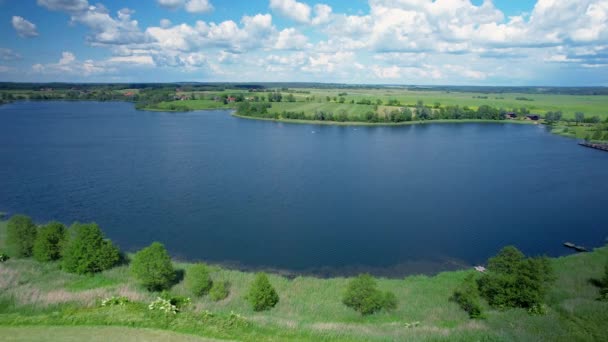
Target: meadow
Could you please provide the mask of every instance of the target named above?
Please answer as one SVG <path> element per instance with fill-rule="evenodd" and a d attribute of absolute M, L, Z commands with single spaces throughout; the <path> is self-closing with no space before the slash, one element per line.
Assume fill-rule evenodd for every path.
<path fill-rule="evenodd" d="M 58 263 L 39 263 L 31 259 L 12 259 L 0 264 L 0 339 L 12 338 L 18 342 L 20 336 L 45 336 L 56 331 L 59 336 L 84 336 L 91 331 L 107 329 L 109 335 L 155 340 L 153 336 L 177 338 L 176 333 L 212 338 L 251 341 L 265 340 L 366 341 L 406 340 L 421 341 L 467 341 L 476 340 L 495 341 L 540 340 L 554 341 L 599 340 L 608 334 L 608 303 L 598 301 L 597 279 L 601 277 L 608 258 L 608 246 L 590 252 L 551 259 L 557 278 L 547 298 L 547 311 L 545 315 L 532 315 L 522 309 L 499 310 L 491 309 L 485 304 L 486 318 L 472 321 L 459 306 L 449 300 L 453 291 L 467 275 L 476 272 L 472 270 L 446 272 L 431 276 L 421 275 L 395 279 L 378 278 L 379 289 L 393 291 L 399 301 L 396 310 L 363 316 L 343 305 L 341 299 L 349 279 L 340 277 L 324 279 L 306 276 L 290 279 L 274 274 L 268 275 L 281 300 L 271 311 L 254 312 L 244 297 L 255 274 L 211 266 L 211 275 L 214 281 L 229 281 L 230 293 L 226 299 L 216 302 L 206 297 L 192 299 L 192 303 L 181 312 L 171 316 L 147 310 L 147 305 L 159 295 L 141 288 L 132 277 L 126 264 L 91 276 L 71 274 L 61 271 Z M 100 307 L 101 300 L 111 296 L 127 296 L 132 303 L 122 306 Z M 170 290 L 173 295 L 192 296 L 181 281 Z M 175 267 L 187 273 L 192 264 L 175 261 Z M 0 236 L 4 236 L 6 222 L 0 222 Z M 0 249 L 5 246 L 2 238 Z"/>
<path fill-rule="evenodd" d="M 293 111 L 298 112 L 302 111 L 309 115 L 317 111 L 330 111 L 337 112 L 344 109 L 350 114 L 361 114 L 371 110 L 377 110 L 380 115 L 387 109 L 391 110 L 399 107 L 386 105 L 392 100 L 400 101 L 400 106 L 415 107 L 418 101 L 422 101 L 426 105 L 441 107 L 450 106 L 467 106 L 474 109 L 484 105 L 510 110 L 524 107 L 529 109 L 531 113 L 543 115 L 549 111 L 562 111 L 565 119 L 573 119 L 576 112 L 583 112 L 588 117 L 597 116 L 604 121 L 608 116 L 608 95 L 576 95 L 554 94 L 502 93 L 462 92 L 431 90 L 414 91 L 406 89 L 378 88 L 327 89 L 305 88 L 281 92 L 284 96 L 291 92 L 295 98 L 296 103 L 282 102 L 272 104 L 271 112 Z M 243 96 L 266 96 L 266 92 L 252 93 L 242 90 L 226 90 L 221 92 L 186 92 L 182 94 L 198 97 L 202 97 L 243 94 Z M 193 110 L 221 108 L 220 103 L 214 104 L 210 101 L 185 100 L 179 102 Z M 356 104 L 362 100 L 371 100 L 373 105 Z M 175 100 L 161 105 L 166 108 Z M 380 106 L 375 106 L 377 100 L 383 101 Z M 339 97 L 344 97 L 344 103 L 339 103 Z"/>

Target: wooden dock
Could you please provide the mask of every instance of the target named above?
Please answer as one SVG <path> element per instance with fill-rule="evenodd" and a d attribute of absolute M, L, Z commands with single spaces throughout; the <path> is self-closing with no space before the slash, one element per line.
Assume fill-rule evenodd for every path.
<path fill-rule="evenodd" d="M 608 152 L 608 144 L 598 144 L 586 142 L 580 142 L 579 145 L 586 147 L 592 148 Z"/>

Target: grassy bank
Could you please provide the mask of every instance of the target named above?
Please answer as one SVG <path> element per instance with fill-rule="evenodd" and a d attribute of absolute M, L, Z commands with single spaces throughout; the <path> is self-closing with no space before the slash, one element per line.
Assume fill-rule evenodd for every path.
<path fill-rule="evenodd" d="M 608 303 L 597 301 L 598 289 L 593 282 L 601 276 L 608 257 L 608 248 L 551 260 L 558 277 L 547 298 L 547 315 L 531 316 L 526 311 L 517 309 L 502 311 L 487 309 L 486 320 L 470 320 L 465 312 L 448 299 L 455 288 L 472 270 L 441 273 L 435 276 L 410 276 L 403 279 L 378 279 L 379 289 L 392 291 L 398 299 L 397 310 L 362 316 L 342 304 L 341 297 L 349 280 L 345 278 L 320 279 L 312 277 L 298 277 L 292 280 L 276 275 L 269 276 L 280 297 L 278 305 L 270 311 L 254 312 L 244 296 L 255 275 L 213 266 L 211 274 L 215 281 L 229 281 L 231 295 L 216 303 L 207 297 L 192 299 L 192 303 L 178 314 L 169 316 L 148 310 L 147 305 L 159 294 L 148 292 L 137 285 L 126 266 L 119 266 L 92 276 L 69 274 L 60 270 L 58 263 L 39 263 L 30 259 L 12 259 L 0 265 L 0 339 L 21 334 L 43 335 L 48 326 L 83 330 L 66 330 L 65 334 L 83 334 L 92 327 L 131 327 L 161 330 L 205 337 L 251 341 L 268 340 L 362 341 L 408 340 L 464 341 L 479 340 L 497 341 L 526 340 L 571 341 L 576 340 L 598 340 L 607 335 Z M 111 296 L 127 296 L 133 303 L 123 306 L 100 307 L 100 300 Z M 171 289 L 172 294 L 190 296 L 182 281 Z M 176 263 L 176 268 L 187 271 L 192 265 L 187 263 Z M 6 222 L 0 222 L 0 237 L 6 229 Z M 4 238 L 0 243 L 0 248 L 4 247 Z"/>

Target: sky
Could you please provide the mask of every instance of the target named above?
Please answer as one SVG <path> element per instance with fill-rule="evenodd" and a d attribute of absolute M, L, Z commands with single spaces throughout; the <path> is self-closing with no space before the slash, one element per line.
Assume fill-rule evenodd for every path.
<path fill-rule="evenodd" d="M 365 84 L 560 86 L 608 86 L 608 0 L 352 0 L 348 1 L 260 0 L 228 1 L 214 0 L 0 0 L 0 81 L 41 82 L 53 81 L 70 82 L 315 82 Z"/>

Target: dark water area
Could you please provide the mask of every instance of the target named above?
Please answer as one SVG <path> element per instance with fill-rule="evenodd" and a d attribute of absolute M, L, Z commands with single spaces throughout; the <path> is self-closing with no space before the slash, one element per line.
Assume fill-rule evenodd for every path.
<path fill-rule="evenodd" d="M 363 127 L 290 124 L 234 118 L 226 111 L 171 113 L 137 111 L 130 103 L 67 102 L 22 102 L 0 106 L 0 211 L 26 213 L 40 222 L 56 219 L 66 223 L 95 221 L 122 249 L 133 251 L 159 240 L 178 258 L 228 264 L 243 268 L 263 268 L 321 275 L 349 274 L 364 271 L 387 275 L 434 272 L 482 263 L 505 245 L 514 244 L 527 254 L 556 256 L 571 253 L 561 245 L 565 240 L 590 247 L 604 246 L 608 231 L 608 153 L 577 146 L 576 141 L 550 134 L 542 126 L 506 124 L 431 124 L 395 127 Z"/>

